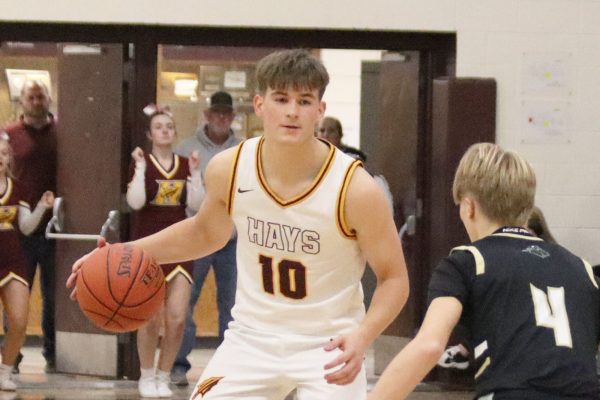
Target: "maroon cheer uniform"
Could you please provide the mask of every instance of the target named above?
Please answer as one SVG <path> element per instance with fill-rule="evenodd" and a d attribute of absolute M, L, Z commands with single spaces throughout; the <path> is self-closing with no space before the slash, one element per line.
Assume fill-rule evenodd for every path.
<path fill-rule="evenodd" d="M 186 218 L 186 200 L 187 196 L 186 183 L 189 176 L 189 168 L 187 159 L 174 154 L 171 169 L 167 172 L 152 154 L 144 154 L 146 163 L 145 182 L 146 204 L 134 213 L 135 217 L 132 232 L 132 238 L 137 239 L 148 236 Z M 189 262 L 162 265 L 166 280 L 170 281 L 177 273 L 181 273 L 192 283 L 193 262 Z M 135 162 L 130 165 L 130 178 L 133 178 L 135 170 Z"/>
<path fill-rule="evenodd" d="M 10 178 L 7 178 L 7 186 L 5 192 L 0 194 L 0 288 L 12 279 L 16 279 L 29 287 L 29 283 L 25 278 L 26 260 L 21 246 L 18 220 L 19 222 L 19 206 L 30 208 L 25 196 L 22 186 Z"/>

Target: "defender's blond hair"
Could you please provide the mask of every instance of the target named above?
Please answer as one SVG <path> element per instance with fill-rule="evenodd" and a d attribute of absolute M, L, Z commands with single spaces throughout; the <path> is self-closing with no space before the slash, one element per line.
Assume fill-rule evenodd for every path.
<path fill-rule="evenodd" d="M 276 90 L 284 90 L 290 87 L 296 90 L 307 89 L 313 90 L 317 89 L 319 93 L 319 99 L 321 99 L 329 82 L 329 76 L 325 67 L 319 60 L 312 56 L 305 50 L 296 49 L 294 50 L 286 50 L 272 53 L 264 57 L 257 63 L 256 70 L 256 79 L 259 92 L 264 95 L 269 88 Z"/>
<path fill-rule="evenodd" d="M 484 214 L 492 220 L 503 225 L 520 226 L 525 226 L 534 204 L 536 185 L 536 180 L 534 172 L 530 164 L 515 152 L 503 150 L 500 146 L 490 143 L 478 143 L 471 146 L 462 157 L 455 175 L 453 187 L 453 195 L 456 205 L 466 196 L 471 196 L 478 201 Z"/>

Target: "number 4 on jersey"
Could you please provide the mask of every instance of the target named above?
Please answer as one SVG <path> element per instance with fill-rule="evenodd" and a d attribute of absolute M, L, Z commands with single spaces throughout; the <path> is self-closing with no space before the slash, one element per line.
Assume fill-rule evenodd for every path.
<path fill-rule="evenodd" d="M 556 345 L 559 346 L 572 348 L 572 339 L 568 317 L 565 304 L 564 287 L 548 287 L 548 294 L 531 284 L 530 287 L 533 300 L 535 316 L 537 326 L 553 329 Z"/>

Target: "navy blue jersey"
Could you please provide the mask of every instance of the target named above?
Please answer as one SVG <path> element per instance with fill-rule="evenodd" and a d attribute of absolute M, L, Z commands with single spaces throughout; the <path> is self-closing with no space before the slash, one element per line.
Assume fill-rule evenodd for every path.
<path fill-rule="evenodd" d="M 457 298 L 463 305 L 462 322 L 470 329 L 477 371 L 475 377 L 477 395 L 496 400 L 505 399 L 558 399 L 567 398 L 598 399 L 598 381 L 596 374 L 595 358 L 600 328 L 600 294 L 597 281 L 589 264 L 559 245 L 547 243 L 521 228 L 505 227 L 488 236 L 469 245 L 456 248 L 435 268 L 429 287 L 429 300 L 449 296 Z"/>

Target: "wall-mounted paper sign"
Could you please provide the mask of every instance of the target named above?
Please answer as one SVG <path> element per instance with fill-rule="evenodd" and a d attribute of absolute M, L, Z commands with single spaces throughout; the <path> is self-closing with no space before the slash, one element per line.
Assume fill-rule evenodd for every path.
<path fill-rule="evenodd" d="M 521 141 L 524 143 L 543 144 L 548 143 L 569 143 L 572 129 L 571 108 L 571 103 L 564 101 L 548 101 L 523 101 L 521 128 Z"/>
<path fill-rule="evenodd" d="M 11 100 L 15 101 L 19 99 L 23 84 L 28 80 L 39 80 L 45 85 L 48 90 L 48 92 L 51 96 L 51 80 L 49 71 L 45 70 L 14 69 L 6 69 L 6 73 L 10 96 Z"/>
<path fill-rule="evenodd" d="M 227 89 L 242 89 L 246 88 L 247 82 L 247 77 L 245 71 L 225 71 L 224 78 L 224 87 Z"/>
<path fill-rule="evenodd" d="M 528 96 L 536 96 L 567 97 L 573 95 L 573 86 L 572 58 L 571 54 L 566 52 L 550 52 L 546 53 L 528 52 L 524 52 L 522 58 L 522 67 L 521 82 L 522 94 Z"/>

